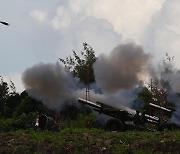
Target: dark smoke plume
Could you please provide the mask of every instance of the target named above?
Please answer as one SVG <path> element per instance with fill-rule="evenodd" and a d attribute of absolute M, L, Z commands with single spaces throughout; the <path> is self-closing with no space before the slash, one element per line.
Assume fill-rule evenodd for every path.
<path fill-rule="evenodd" d="M 95 93 L 94 88 L 90 90 L 91 100 L 95 102 L 100 101 L 111 105 L 118 106 L 121 108 L 126 108 L 123 106 L 128 106 L 127 109 L 130 110 L 128 107 L 132 107 L 132 105 L 136 96 L 132 87 L 138 83 L 140 75 L 142 74 L 147 67 L 147 63 L 149 55 L 145 54 L 141 46 L 138 46 L 133 43 L 129 43 L 127 44 L 119 45 L 114 49 L 108 57 L 102 55 L 99 57 L 94 65 L 95 77 L 98 84 L 100 88 L 107 92 L 103 94 L 101 93 L 99 94 Z M 73 99 L 77 99 L 79 97 L 85 98 L 86 92 L 85 94 L 86 89 L 79 89 L 75 88 L 77 82 L 62 66 L 53 64 L 46 64 L 40 63 L 26 70 L 23 74 L 22 78 L 26 89 L 29 94 L 33 97 L 37 99 L 42 101 L 46 106 L 52 109 L 59 110 L 65 103 L 74 102 Z M 106 93 L 110 91 L 112 93 Z"/>
<path fill-rule="evenodd" d="M 26 89 L 29 94 L 33 97 L 37 99 L 42 101 L 46 106 L 52 109 L 59 110 L 62 104 L 66 102 L 67 102 L 73 98 L 73 94 L 74 86 L 76 81 L 71 76 L 63 67 L 58 64 L 46 64 L 40 63 L 26 70 L 23 74 L 22 79 Z"/>
<path fill-rule="evenodd" d="M 119 90 L 120 89 L 126 89 L 130 88 L 135 85 L 139 82 L 142 75 L 146 70 L 148 67 L 147 62 L 149 58 L 149 55 L 144 53 L 142 47 L 137 45 L 133 43 L 129 43 L 127 44 L 123 44 L 116 47 L 109 55 L 109 56 L 104 55 L 100 55 L 94 65 L 94 69 L 95 77 L 97 84 L 105 91 L 113 93 Z"/>

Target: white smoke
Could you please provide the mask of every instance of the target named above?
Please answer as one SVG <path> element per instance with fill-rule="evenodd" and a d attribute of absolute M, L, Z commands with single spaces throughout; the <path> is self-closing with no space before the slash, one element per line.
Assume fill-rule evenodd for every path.
<path fill-rule="evenodd" d="M 135 99 L 136 99 L 137 95 L 138 94 L 133 91 L 136 89 L 126 90 L 122 90 L 117 92 L 113 94 L 104 93 L 102 94 L 95 93 L 93 89 L 89 91 L 89 97 L 90 101 L 95 102 L 100 102 L 108 105 L 113 106 L 120 109 L 124 109 L 130 113 L 135 114 L 135 111 L 131 109 Z M 80 89 L 82 90 L 77 90 L 75 93 L 76 97 L 80 97 L 81 98 L 86 99 L 86 93 L 85 95 L 86 89 Z"/>
<path fill-rule="evenodd" d="M 178 6 L 180 5 L 180 1 L 178 0 L 166 0 L 163 4 L 160 10 L 156 12 L 151 20 L 150 24 L 147 26 L 145 31 L 144 32 L 144 37 L 142 37 L 142 39 L 141 43 L 145 48 L 145 50 L 152 53 L 154 66 L 157 67 L 157 64 L 162 60 L 166 53 L 171 53 L 169 54 L 175 57 L 175 58 L 174 62 L 176 67 L 180 69 L 180 61 L 179 63 L 180 54 L 179 50 L 180 46 L 180 29 L 179 31 L 180 23 L 180 10 Z"/>
<path fill-rule="evenodd" d="M 172 91 L 174 92 L 172 93 L 180 93 L 180 81 L 179 83 L 180 79 L 180 72 L 173 72 L 171 73 L 167 73 L 163 78 L 164 81 L 168 81 Z"/>
<path fill-rule="evenodd" d="M 168 94 L 168 100 L 174 103 L 175 103 L 175 111 L 172 116 L 171 120 L 180 126 L 180 82 L 179 84 L 180 78 L 180 74 L 179 70 L 176 69 L 172 67 L 173 66 L 169 64 L 168 66 L 167 64 L 167 68 L 169 65 L 171 69 L 170 68 L 167 72 L 163 71 L 165 72 L 161 75 L 162 80 L 166 82 L 167 84 L 168 82 L 167 96 Z"/>

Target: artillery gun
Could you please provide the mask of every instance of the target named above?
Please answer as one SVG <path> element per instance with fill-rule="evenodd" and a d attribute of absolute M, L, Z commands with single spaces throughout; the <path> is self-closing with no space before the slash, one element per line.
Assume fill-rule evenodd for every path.
<path fill-rule="evenodd" d="M 107 121 L 105 128 L 109 130 L 123 131 L 128 129 L 129 127 L 142 130 L 153 130 L 145 127 L 145 123 L 151 123 L 156 126 L 157 130 L 158 130 L 160 126 L 174 126 L 174 122 L 172 125 L 170 122 L 163 119 L 163 120 L 157 116 L 153 116 L 145 113 L 140 113 L 137 111 L 126 107 L 120 108 L 119 108 L 105 104 L 101 102 L 93 102 L 80 98 L 79 97 L 78 102 L 91 107 L 92 109 L 100 114 L 103 114 L 108 116 L 112 118 L 111 119 Z M 163 111 L 163 109 L 167 111 L 167 112 L 171 112 L 171 110 L 165 108 L 161 108 Z M 154 105 L 154 107 L 158 108 L 160 107 L 156 105 L 156 106 Z"/>

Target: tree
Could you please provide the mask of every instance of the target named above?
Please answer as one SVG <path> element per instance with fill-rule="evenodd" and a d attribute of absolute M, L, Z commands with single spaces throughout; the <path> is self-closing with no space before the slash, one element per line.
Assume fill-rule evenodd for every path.
<path fill-rule="evenodd" d="M 3 77 L 0 76 L 0 101 L 1 101 L 6 98 L 7 98 L 7 97 L 9 93 L 9 88 L 7 82 L 4 82 Z"/>
<path fill-rule="evenodd" d="M 138 98 L 144 103 L 143 107 L 144 108 L 142 109 L 147 111 L 148 109 L 149 104 L 151 95 L 149 90 L 147 89 L 149 88 L 143 87 L 141 91 L 138 95 Z"/>
<path fill-rule="evenodd" d="M 31 113 L 32 112 L 36 112 L 38 110 L 37 107 L 39 102 L 32 98 L 28 96 L 24 98 L 21 103 L 17 108 L 15 112 L 15 116 L 18 116 L 24 113 L 27 114 Z"/>
<path fill-rule="evenodd" d="M 9 92 L 9 88 L 7 82 L 4 82 L 3 78 L 4 77 L 0 76 L 0 115 L 1 117 L 4 113 L 5 105 L 5 100 L 7 99 Z"/>
<path fill-rule="evenodd" d="M 169 82 L 169 80 L 167 80 L 166 76 L 171 74 L 176 73 L 173 71 L 177 70 L 174 68 L 173 59 L 174 61 L 174 56 L 172 57 L 167 53 L 166 52 L 161 68 L 162 66 L 162 69 L 160 73 L 160 78 L 154 78 L 151 84 L 148 88 L 146 87 L 144 87 L 138 95 L 138 97 L 142 102 L 143 100 L 144 105 L 143 109 L 148 110 L 149 102 L 156 104 L 161 106 L 162 105 L 165 107 L 170 108 L 174 108 L 175 106 L 175 104 L 168 99 L 168 96 L 171 95 L 171 86 Z"/>
<path fill-rule="evenodd" d="M 12 117 L 13 115 L 13 113 L 18 105 L 21 103 L 21 96 L 17 93 L 16 92 L 15 84 L 10 80 L 10 84 L 8 84 L 8 83 L 4 81 L 3 77 L 0 76 L 0 116 L 7 117 Z"/>
<path fill-rule="evenodd" d="M 93 65 L 97 58 L 96 58 L 94 49 L 89 45 L 87 43 L 83 43 L 83 51 L 81 51 L 81 58 L 74 50 L 73 53 L 73 57 L 71 56 L 66 57 L 66 59 L 61 59 L 60 57 L 60 62 L 64 64 L 65 68 L 66 68 L 75 76 L 79 78 L 80 80 L 81 81 L 85 83 L 89 82 L 94 82 L 95 80 L 94 76 Z"/>

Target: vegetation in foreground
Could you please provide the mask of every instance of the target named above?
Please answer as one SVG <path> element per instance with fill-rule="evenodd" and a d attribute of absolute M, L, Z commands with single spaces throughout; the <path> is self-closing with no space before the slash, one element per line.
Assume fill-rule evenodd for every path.
<path fill-rule="evenodd" d="M 120 132 L 110 132 L 99 129 L 95 129 L 93 128 L 89 129 L 85 128 L 66 128 L 59 132 L 41 131 L 39 130 L 35 132 L 35 131 L 31 129 L 14 131 L 15 132 L 7 132 L 9 133 L 1 132 L 0 135 L 0 153 L 35 153 L 79 153 L 108 153 L 106 154 L 115 153 L 138 153 L 136 154 L 143 153 L 179 153 L 180 149 L 180 131 L 174 131 L 152 132 L 138 132 L 134 131 Z"/>
<path fill-rule="evenodd" d="M 34 121 L 33 118 L 30 120 L 35 114 L 31 113 L 27 115 L 21 115 L 17 120 L 11 119 L 0 119 L 0 153 L 13 153 L 17 154 L 30 153 L 56 153 L 60 154 L 71 153 L 105 153 L 109 154 L 114 153 L 138 153 L 178 153 L 180 150 L 180 130 L 171 131 L 165 130 L 161 132 L 155 131 L 154 132 L 138 131 L 135 130 L 131 131 L 120 132 L 112 131 L 111 132 L 97 127 L 97 123 L 93 114 L 85 115 L 79 115 L 76 120 L 67 119 L 60 121 L 59 126 L 60 130 L 57 132 L 38 129 L 40 128 L 35 129 L 32 125 L 27 125 Z M 22 128 L 16 128 L 17 126 Z"/>
<path fill-rule="evenodd" d="M 108 153 L 106 154 L 115 153 L 178 153 L 180 150 L 180 130 L 172 131 L 165 130 L 161 132 L 130 131 L 122 132 L 109 132 L 97 127 L 95 120 L 94 114 L 84 115 L 80 115 L 74 120 L 67 119 L 59 123 L 60 132 L 56 132 L 38 129 L 36 129 L 29 123 L 33 123 L 34 119 L 33 118 L 35 114 L 31 113 L 27 115 L 23 114 L 17 119 L 0 119 L 0 153 L 40 153 L 80 153 Z"/>

